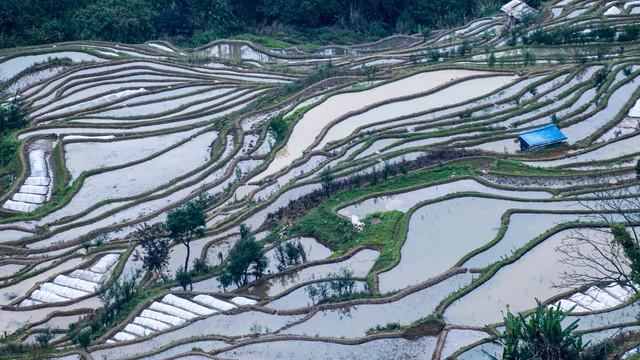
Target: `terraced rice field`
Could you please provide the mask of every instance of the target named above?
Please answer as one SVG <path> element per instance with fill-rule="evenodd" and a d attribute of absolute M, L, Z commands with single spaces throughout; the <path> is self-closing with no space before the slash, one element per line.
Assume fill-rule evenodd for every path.
<path fill-rule="evenodd" d="M 48 327 L 57 335 L 52 342 L 60 359 L 233 359 L 374 358 L 477 359 L 498 351 L 484 325 L 500 327 L 505 306 L 522 313 L 535 308 L 535 300 L 567 310 L 576 305 L 569 319 L 580 319 L 579 331 L 595 343 L 622 329 L 635 331 L 634 284 L 612 282 L 562 287 L 562 273 L 586 270 L 569 266 L 556 249 L 580 230 L 588 234 L 604 226 L 599 214 L 619 222 L 595 202 L 617 196 L 638 199 L 638 186 L 633 167 L 640 156 L 639 137 L 640 60 L 637 42 L 625 43 L 623 51 L 598 43 L 570 46 L 509 46 L 501 34 L 507 18 L 498 14 L 455 29 L 437 31 L 429 38 L 403 35 L 352 47 L 326 47 L 312 51 L 267 49 L 245 41 L 218 41 L 197 49 L 180 49 L 163 42 L 132 45 L 91 42 L 0 51 L 0 77 L 24 100 L 30 112 L 29 126 L 17 133 L 24 170 L 0 197 L 0 330 L 20 341 L 31 342 Z M 168 212 L 204 192 L 208 194 L 205 236 L 191 241 L 190 255 L 211 265 L 210 272 L 196 275 L 190 290 L 150 273 L 141 279 L 146 294 L 110 328 L 95 330 L 86 351 L 76 347 L 66 333 L 70 323 L 88 324 L 91 314 L 102 306 L 98 296 L 143 266 L 133 254 L 140 249 L 132 235 L 140 225 L 166 221 Z M 247 224 L 266 247 L 271 262 L 266 275 L 240 287 L 222 288 L 217 276 L 239 238 L 239 224 Z M 631 10 L 604 2 L 566 1 L 547 4 L 539 28 L 606 24 L 619 27 L 638 21 Z M 568 136 L 568 142 L 545 150 L 520 152 L 517 133 L 553 122 Z M 344 268 L 352 272 L 354 296 L 318 305 L 309 290 L 330 283 Z M 288 241 L 303 249 L 303 262 L 283 270 L 275 267 L 275 245 Z M 172 243 L 168 272 L 172 276 L 184 262 L 186 248 Z M 69 58 L 68 64 L 32 71 L 33 65 L 51 58 Z M 271 118 L 284 117 L 285 133 L 270 132 Z M 473 49 L 462 56 L 458 49 L 466 40 L 474 43 Z M 361 230 L 352 226 L 352 215 L 365 226 Z M 604 54 L 594 55 L 593 48 L 605 46 Z M 488 64 L 491 53 L 498 61 Z"/>

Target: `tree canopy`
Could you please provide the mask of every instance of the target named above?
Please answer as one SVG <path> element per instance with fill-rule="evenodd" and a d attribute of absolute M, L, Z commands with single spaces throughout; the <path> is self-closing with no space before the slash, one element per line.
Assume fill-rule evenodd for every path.
<path fill-rule="evenodd" d="M 140 239 L 139 242 L 140 246 L 144 252 L 142 253 L 136 250 L 134 254 L 134 260 L 142 260 L 144 270 L 149 271 L 156 270 L 163 280 L 167 280 L 165 272 L 169 262 L 169 255 L 170 251 L 169 247 L 170 241 L 165 235 L 164 230 L 164 224 L 158 223 L 151 225 L 145 223 L 138 226 L 137 230 L 133 233 L 133 236 Z"/>
<path fill-rule="evenodd" d="M 0 136 L 7 132 L 25 127 L 27 124 L 27 118 L 28 114 L 21 100 L 16 96 L 11 99 L 8 103 L 0 103 Z"/>
<path fill-rule="evenodd" d="M 167 215 L 166 228 L 170 238 L 179 244 L 183 244 L 186 248 L 187 252 L 185 260 L 184 271 L 188 271 L 188 265 L 190 254 L 190 243 L 193 238 L 204 236 L 204 228 L 206 224 L 205 207 L 206 209 L 206 194 L 201 194 L 198 198 L 186 203 L 182 207 L 169 211 Z"/>
<path fill-rule="evenodd" d="M 220 38 L 242 33 L 262 34 L 266 32 L 277 36 L 282 33 L 289 37 L 292 31 L 281 31 L 283 26 L 320 41 L 319 35 L 327 36 L 326 27 L 336 26 L 362 38 L 387 36 L 396 33 L 419 32 L 421 28 L 438 28 L 458 26 L 475 17 L 486 16 L 496 12 L 505 0 L 482 1 L 478 0 L 330 0 L 326 1 L 314 0 L 130 0 L 57 0 L 5 0 L 0 3 L 0 48 L 22 46 L 73 40 L 100 40 L 133 43 L 168 37 L 173 41 L 199 45 Z"/>
<path fill-rule="evenodd" d="M 156 34 L 152 23 L 153 15 L 150 5 L 146 0 L 103 0 L 91 4 L 77 12 L 74 17 L 74 23 L 78 37 L 82 39 L 93 40 L 103 40 L 116 42 L 137 43 L 143 42 Z"/>
<path fill-rule="evenodd" d="M 269 262 L 263 251 L 263 245 L 256 241 L 255 236 L 250 234 L 251 228 L 243 224 L 240 227 L 240 233 L 241 237 L 234 248 L 230 253 L 228 262 L 218 278 L 224 289 L 233 283 L 239 287 L 246 285 L 249 281 L 249 276 L 252 275 L 256 278 L 261 277 L 265 272 Z"/>

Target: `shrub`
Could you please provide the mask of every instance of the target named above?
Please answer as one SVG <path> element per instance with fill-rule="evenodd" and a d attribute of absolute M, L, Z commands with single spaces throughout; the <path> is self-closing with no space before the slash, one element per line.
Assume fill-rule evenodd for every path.
<path fill-rule="evenodd" d="M 370 184 L 371 186 L 375 186 L 378 182 L 378 173 L 377 169 L 374 168 L 372 171 L 370 179 Z"/>
<path fill-rule="evenodd" d="M 36 341 L 40 344 L 41 347 L 47 347 L 50 341 L 53 339 L 54 335 L 49 327 L 46 327 L 46 329 L 35 337 Z"/>
<path fill-rule="evenodd" d="M 272 117 L 269 123 L 268 132 L 275 138 L 277 142 L 282 141 L 287 133 L 288 129 L 287 123 L 284 118 L 282 114 L 277 115 Z"/>
<path fill-rule="evenodd" d="M 487 62 L 489 67 L 492 68 L 495 66 L 496 61 L 496 57 L 494 53 L 492 51 L 489 55 Z"/>
<path fill-rule="evenodd" d="M 334 180 L 334 179 L 333 175 L 332 175 L 329 167 L 325 167 L 320 174 L 321 177 L 322 187 L 325 191 L 327 196 L 329 196 Z"/>
<path fill-rule="evenodd" d="M 176 274 L 176 279 L 181 287 L 186 291 L 187 290 L 187 286 L 191 285 L 192 287 L 192 278 L 191 274 L 183 269 L 185 268 L 181 266 L 177 269 Z"/>
<path fill-rule="evenodd" d="M 87 329 L 80 332 L 75 339 L 77 345 L 78 345 L 84 349 L 87 349 L 91 342 L 91 330 Z"/>
<path fill-rule="evenodd" d="M 605 69 L 601 69 L 597 71 L 594 76 L 594 82 L 597 88 L 599 89 L 605 81 L 608 75 L 608 73 Z"/>
<path fill-rule="evenodd" d="M 358 188 L 362 181 L 362 175 L 358 173 L 356 173 L 349 178 L 350 183 L 356 186 Z"/>
<path fill-rule="evenodd" d="M 633 41 L 637 40 L 639 38 L 640 34 L 640 25 L 636 24 L 632 24 L 634 25 L 625 25 L 623 28 L 623 32 L 618 36 L 618 40 L 622 42 Z"/>
<path fill-rule="evenodd" d="M 630 66 L 626 66 L 628 67 L 623 68 L 623 74 L 628 77 L 629 76 L 630 76 L 632 72 L 632 67 Z"/>
<path fill-rule="evenodd" d="M 193 272 L 197 275 L 208 274 L 211 269 L 207 262 L 207 260 L 201 260 L 200 258 L 196 258 L 193 262 Z"/>
<path fill-rule="evenodd" d="M 116 318 L 125 307 L 133 300 L 140 290 L 139 281 L 141 277 L 140 272 L 136 272 L 132 277 L 124 277 L 115 281 L 111 288 L 97 295 L 104 306 L 98 313 L 97 316 L 101 325 L 106 326 L 116 319 Z"/>

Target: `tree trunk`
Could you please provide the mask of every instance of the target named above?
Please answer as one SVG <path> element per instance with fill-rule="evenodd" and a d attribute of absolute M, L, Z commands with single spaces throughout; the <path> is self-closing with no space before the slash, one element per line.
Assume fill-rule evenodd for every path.
<path fill-rule="evenodd" d="M 184 245 L 186 246 L 187 252 L 186 256 L 185 261 L 184 271 L 187 272 L 188 270 L 188 265 L 190 254 L 190 246 L 188 242 L 185 242 Z"/>

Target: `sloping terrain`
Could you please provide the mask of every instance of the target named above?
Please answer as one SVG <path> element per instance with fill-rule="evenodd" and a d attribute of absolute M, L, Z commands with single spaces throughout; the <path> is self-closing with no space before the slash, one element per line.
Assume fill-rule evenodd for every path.
<path fill-rule="evenodd" d="M 504 15 L 477 20 L 461 28 L 436 31 L 426 40 L 421 35 L 392 37 L 370 44 L 303 51 L 261 48 L 249 42 L 220 40 L 199 49 L 182 50 L 161 42 L 136 45 L 83 42 L 0 51 L 0 75 L 30 108 L 29 127 L 16 133 L 24 169 L 0 198 L 0 329 L 20 342 L 29 343 L 49 327 L 60 359 L 220 359 L 389 358 L 476 359 L 497 351 L 484 325 L 500 326 L 506 305 L 515 313 L 535 308 L 537 298 L 547 305 L 579 304 L 569 318 L 577 320 L 586 340 L 598 342 L 620 329 L 637 329 L 633 284 L 563 284 L 565 273 L 594 271 L 572 266 L 557 249 L 581 232 L 587 237 L 609 236 L 602 218 L 620 219 L 597 205 L 603 199 L 631 199 L 620 208 L 633 213 L 639 191 L 634 166 L 640 155 L 639 41 L 624 36 L 638 20 L 636 2 L 564 1 L 546 5 L 539 23 L 509 31 Z M 207 192 L 205 236 L 191 241 L 190 254 L 213 267 L 196 275 L 189 291 L 152 273 L 142 278 L 145 294 L 113 327 L 92 329 L 87 318 L 103 305 L 97 295 L 143 266 L 135 259 L 136 241 L 131 236 L 141 224 L 167 221 L 167 212 Z M 239 237 L 239 224 L 246 224 L 265 245 L 271 264 L 267 274 L 241 287 L 222 287 L 216 278 Z M 567 142 L 546 149 L 521 151 L 517 133 L 553 122 L 568 138 Z M 331 286 L 346 269 L 354 281 L 350 294 L 317 305 L 312 289 Z M 275 246 L 288 240 L 303 248 L 303 262 L 283 270 L 275 267 Z M 76 347 L 67 334 L 70 323 L 93 330 L 87 349 Z M 544 44 L 535 34 L 560 30 L 583 38 L 559 44 Z M 173 244 L 167 273 L 172 276 L 185 261 L 185 247 Z M 603 27 L 614 29 L 614 39 L 598 35 Z M 56 59 L 68 59 L 50 66 L 38 64 Z M 362 222 L 362 230 L 352 225 L 352 215 Z"/>

